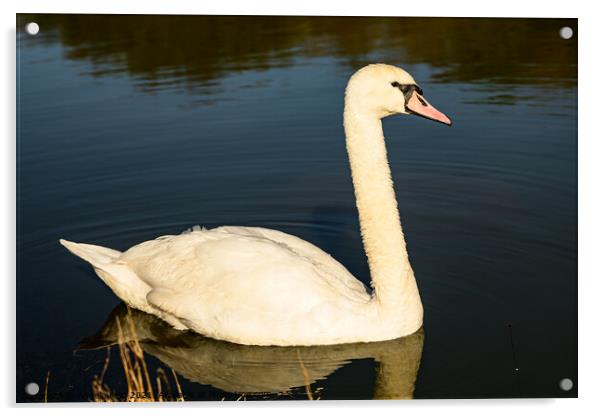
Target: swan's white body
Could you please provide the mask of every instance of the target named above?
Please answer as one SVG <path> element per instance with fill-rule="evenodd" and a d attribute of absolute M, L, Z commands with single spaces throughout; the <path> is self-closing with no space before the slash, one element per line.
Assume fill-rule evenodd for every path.
<path fill-rule="evenodd" d="M 160 317 L 178 329 L 188 329 L 218 339 L 249 345 L 318 345 L 389 340 L 413 333 L 422 326 L 423 310 L 415 279 L 409 262 L 395 198 L 380 118 L 390 114 L 407 112 L 407 98 L 390 84 L 416 85 L 411 76 L 399 68 L 381 64 L 364 67 L 352 77 L 347 88 L 345 106 L 345 131 L 364 245 L 369 262 L 373 289 L 372 294 L 338 262 L 319 248 L 294 236 L 270 229 L 246 227 L 221 227 L 213 229 L 194 229 L 179 235 L 165 236 L 139 244 L 122 253 L 112 249 L 60 240 L 71 252 L 91 263 L 97 273 L 118 297 L 133 307 Z"/>

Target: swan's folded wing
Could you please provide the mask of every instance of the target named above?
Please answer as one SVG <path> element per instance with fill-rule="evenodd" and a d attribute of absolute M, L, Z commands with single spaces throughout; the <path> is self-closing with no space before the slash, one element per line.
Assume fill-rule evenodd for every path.
<path fill-rule="evenodd" d="M 263 275 L 280 261 L 279 271 L 292 272 L 296 269 L 310 267 L 314 271 L 309 275 L 320 279 L 319 283 L 331 286 L 335 292 L 362 302 L 369 298 L 366 287 L 358 280 L 341 264 L 328 254 L 316 246 L 297 237 L 279 231 L 256 227 L 241 227 L 225 226 L 209 230 L 201 229 L 194 229 L 180 235 L 166 236 L 134 246 L 123 254 L 123 258 L 149 286 L 188 289 L 198 284 L 211 285 L 218 282 L 223 276 L 238 275 L 242 278 L 250 279 L 252 284 L 260 283 L 256 279 L 259 273 Z M 291 275 L 290 279 L 298 273 L 286 273 Z"/>
<path fill-rule="evenodd" d="M 304 257 L 311 261 L 322 273 L 329 276 L 329 280 L 334 284 L 339 284 L 353 291 L 360 293 L 366 293 L 367 289 L 365 285 L 351 274 L 343 265 L 327 253 L 318 247 L 298 237 L 276 230 L 259 227 L 246 227 L 222 226 L 211 231 L 234 235 L 249 236 L 264 238 L 279 244 L 283 245 L 300 256 Z"/>

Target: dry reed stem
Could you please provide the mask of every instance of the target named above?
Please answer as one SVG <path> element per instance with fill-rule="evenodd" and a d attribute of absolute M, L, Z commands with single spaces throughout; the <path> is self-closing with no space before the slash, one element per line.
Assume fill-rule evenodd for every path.
<path fill-rule="evenodd" d="M 310 379 L 309 374 L 302 360 L 299 349 L 298 351 L 297 349 L 297 355 L 302 374 L 303 374 L 305 384 L 305 388 L 307 396 L 308 396 L 309 400 L 314 400 L 313 394 L 311 390 L 310 383 Z"/>
<path fill-rule="evenodd" d="M 170 383 L 164 370 L 159 368 L 155 379 L 156 385 L 156 396 L 142 348 L 136 336 L 136 330 L 129 307 L 126 322 L 122 324 L 119 318 L 115 318 L 118 332 L 118 342 L 119 352 L 127 388 L 127 396 L 124 401 L 133 402 L 150 402 L 171 400 L 184 401 L 182 390 L 175 371 L 171 369 L 177 388 L 178 396 L 174 398 Z M 118 400 L 111 392 L 108 386 L 103 382 L 109 363 L 110 347 L 107 347 L 107 355 L 100 376 L 95 375 L 92 383 L 93 397 L 95 402 L 112 402 Z M 127 327 L 131 340 L 127 340 L 124 331 Z M 163 391 L 167 388 L 167 394 Z"/>
<path fill-rule="evenodd" d="M 47 373 L 46 379 L 45 382 L 44 398 L 44 402 L 47 403 L 48 401 L 48 388 L 50 373 L 50 369 Z"/>
<path fill-rule="evenodd" d="M 132 338 L 130 341 L 126 341 L 122 325 L 118 317 L 116 321 L 118 329 L 119 348 L 128 390 L 127 401 L 146 402 L 154 402 L 155 398 L 153 388 L 144 357 L 142 349 L 135 335 L 135 328 L 128 312 L 126 319 Z"/>
<path fill-rule="evenodd" d="M 103 383 L 105 375 L 109 365 L 111 348 L 107 346 L 107 356 L 105 359 L 103 367 L 100 376 L 95 375 L 92 383 L 93 396 L 94 402 L 112 402 L 117 401 L 111 392 L 108 386 Z"/>
<path fill-rule="evenodd" d="M 178 393 L 177 401 L 184 401 L 184 397 L 182 391 L 181 386 L 178 379 L 177 374 L 173 368 L 171 368 L 172 374 L 175 381 L 176 386 Z"/>

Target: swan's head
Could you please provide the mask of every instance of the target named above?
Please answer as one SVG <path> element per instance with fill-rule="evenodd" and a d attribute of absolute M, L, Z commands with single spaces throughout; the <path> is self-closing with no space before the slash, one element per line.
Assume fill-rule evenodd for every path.
<path fill-rule="evenodd" d="M 448 125 L 452 124 L 451 120 L 444 114 L 432 106 L 424 97 L 424 93 L 411 75 L 402 69 L 391 65 L 381 64 L 371 64 L 360 69 L 350 78 L 346 91 L 346 105 L 352 108 L 354 112 L 374 116 L 381 118 L 395 114 L 415 114 Z"/>

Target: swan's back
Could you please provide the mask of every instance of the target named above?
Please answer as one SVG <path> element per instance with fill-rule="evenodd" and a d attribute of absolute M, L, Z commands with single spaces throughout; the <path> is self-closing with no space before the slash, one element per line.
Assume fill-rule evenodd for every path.
<path fill-rule="evenodd" d="M 151 286 L 164 284 L 167 279 L 184 284 L 203 282 L 208 278 L 215 279 L 231 277 L 254 284 L 268 273 L 276 272 L 279 262 L 288 267 L 280 277 L 282 281 L 292 280 L 288 277 L 293 273 L 290 262 L 294 262 L 306 269 L 301 278 L 315 278 L 319 276 L 341 293 L 355 300 L 364 300 L 366 293 L 366 287 L 359 281 L 343 266 L 331 256 L 316 246 L 297 237 L 279 231 L 257 227 L 245 227 L 223 226 L 213 229 L 193 229 L 178 235 L 163 236 L 132 247 L 121 255 L 121 260 L 125 261 Z M 314 270 L 314 274 L 307 275 L 307 270 Z M 194 275 L 197 279 L 190 279 Z"/>

